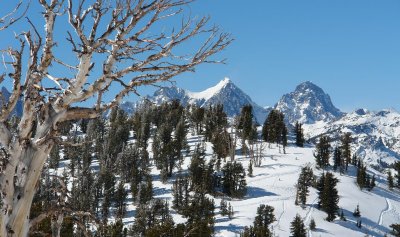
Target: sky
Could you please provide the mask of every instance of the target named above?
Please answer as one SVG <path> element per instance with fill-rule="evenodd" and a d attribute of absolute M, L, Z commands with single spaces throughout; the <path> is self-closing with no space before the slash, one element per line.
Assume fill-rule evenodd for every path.
<path fill-rule="evenodd" d="M 325 90 L 331 97 L 334 104 L 343 111 L 351 111 L 357 108 L 367 108 L 373 110 L 379 110 L 385 108 L 393 108 L 400 111 L 400 1 L 396 0 L 379 1 L 375 0 L 298 0 L 197 0 L 185 9 L 184 15 L 193 17 L 210 16 L 212 24 L 220 26 L 224 31 L 232 34 L 234 42 L 216 57 L 220 59 L 227 58 L 227 65 L 203 65 L 198 67 L 195 73 L 186 73 L 174 79 L 177 86 L 193 91 L 201 91 L 216 84 L 227 76 L 257 103 L 262 106 L 273 106 L 283 94 L 293 91 L 298 84 L 305 81 L 311 81 Z M 43 25 L 38 14 L 42 11 L 33 2 L 28 16 L 38 27 Z M 16 42 L 13 37 L 0 37 L 0 45 L 7 46 L 9 42 Z M 139 89 L 142 95 L 152 94 L 157 87 Z M 27 23 L 25 19 L 14 26 L 18 29 L 27 29 Z M 68 49 L 57 44 L 61 53 Z M 65 33 L 64 27 L 58 27 L 57 31 Z M 134 100 L 138 98 L 134 95 L 127 100 Z"/>
<path fill-rule="evenodd" d="M 199 91 L 215 84 L 226 76 L 252 97 L 255 102 L 263 106 L 275 104 L 283 94 L 292 91 L 299 83 L 309 80 L 321 87 L 330 95 L 334 104 L 343 111 L 351 111 L 357 108 L 367 108 L 373 110 L 388 108 L 400 109 L 400 1 L 396 0 L 377 1 L 373 0 L 337 0 L 333 1 L 323 0 L 303 0 L 299 1 L 289 0 L 250 0 L 246 1 L 228 0 L 203 0 L 195 2 L 191 9 L 196 14 L 210 15 L 214 22 L 233 35 L 235 40 L 220 56 L 228 60 L 226 65 L 209 65 L 201 67 L 193 74 L 186 74 L 177 79 L 177 86 L 195 91 Z"/>

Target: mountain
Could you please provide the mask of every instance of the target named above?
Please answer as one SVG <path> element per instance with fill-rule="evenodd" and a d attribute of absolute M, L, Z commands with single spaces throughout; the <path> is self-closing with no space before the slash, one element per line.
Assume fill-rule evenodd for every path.
<path fill-rule="evenodd" d="M 11 95 L 11 93 L 4 87 L 2 87 L 0 91 L 0 107 L 5 103 L 3 102 L 7 103 L 8 102 Z M 17 104 L 14 109 L 12 113 L 11 112 L 11 116 L 16 115 L 20 117 L 22 116 L 23 110 L 23 105 L 21 100 L 19 99 L 17 102 Z"/>
<path fill-rule="evenodd" d="M 345 114 L 342 112 L 333 105 L 330 96 L 324 92 L 321 88 L 311 82 L 307 81 L 302 83 L 296 87 L 295 91 L 284 95 L 282 97 L 275 106 L 275 110 L 276 109 L 284 113 L 287 123 L 293 124 L 297 121 L 306 124 L 310 124 L 314 123 L 318 121 L 323 121 L 327 122 L 336 120 Z"/>
<path fill-rule="evenodd" d="M 193 92 L 179 88 L 175 86 L 161 88 L 155 92 L 153 96 L 146 97 L 145 99 L 151 101 L 156 104 L 161 104 L 161 103 L 173 100 L 179 100 L 182 105 L 194 104 L 201 107 L 206 107 L 210 105 L 222 104 L 226 113 L 230 117 L 240 114 L 240 111 L 243 106 L 249 104 L 253 106 L 253 113 L 258 123 L 263 123 L 271 109 L 262 107 L 253 102 L 250 97 L 239 88 L 229 79 L 227 77 L 216 85 L 201 92 Z M 133 110 L 134 104 L 130 103 L 124 103 L 120 106 L 128 112 Z"/>
<path fill-rule="evenodd" d="M 360 109 L 348 114 L 337 120 L 332 122 L 325 122 L 321 121 L 317 123 L 304 125 L 306 135 L 310 140 L 315 142 L 318 137 L 322 134 L 327 134 L 336 140 L 345 132 L 351 132 L 353 139 L 353 151 L 361 157 L 368 164 L 378 169 L 385 167 L 400 159 L 400 113 L 393 110 L 384 110 L 376 112 L 372 112 L 365 109 Z"/>

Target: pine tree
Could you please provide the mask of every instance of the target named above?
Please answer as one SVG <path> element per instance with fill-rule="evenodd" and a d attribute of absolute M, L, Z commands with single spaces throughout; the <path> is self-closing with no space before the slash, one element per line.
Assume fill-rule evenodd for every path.
<path fill-rule="evenodd" d="M 223 216 L 225 216 L 229 214 L 229 211 L 227 203 L 223 198 L 220 203 L 220 214 Z"/>
<path fill-rule="evenodd" d="M 316 147 L 316 154 L 314 154 L 315 159 L 316 157 L 316 162 L 318 167 L 323 169 L 329 166 L 329 159 L 331 146 L 330 143 L 330 138 L 327 136 L 321 136 L 318 143 Z"/>
<path fill-rule="evenodd" d="M 262 204 L 257 208 L 257 214 L 254 221 L 254 230 L 258 235 L 255 236 L 269 236 L 271 235 L 271 231 L 269 229 L 269 225 L 273 223 L 275 221 L 274 208 L 270 206 Z"/>
<path fill-rule="evenodd" d="M 304 223 L 299 214 L 296 214 L 296 215 L 294 219 L 291 223 L 291 228 L 290 226 L 292 237 L 306 237 L 306 229 Z"/>
<path fill-rule="evenodd" d="M 345 218 L 343 210 L 341 210 L 340 215 L 340 220 L 345 221 L 347 221 L 346 216 Z"/>
<path fill-rule="evenodd" d="M 309 225 L 310 230 L 312 231 L 316 230 L 316 223 L 314 219 L 315 218 L 312 218 Z"/>
<path fill-rule="evenodd" d="M 396 177 L 395 186 L 399 188 L 400 188 L 400 161 L 396 161 L 393 166 L 394 166 L 395 172 L 396 170 L 395 179 Z"/>
<path fill-rule="evenodd" d="M 394 187 L 394 182 L 393 177 L 390 169 L 388 172 L 388 175 L 387 180 L 389 189 L 392 190 Z"/>
<path fill-rule="evenodd" d="M 357 217 L 361 217 L 361 214 L 358 203 L 357 206 L 353 213 L 353 216 L 359 218 Z"/>
<path fill-rule="evenodd" d="M 345 169 L 346 171 L 348 170 L 348 166 L 351 162 L 352 157 L 351 152 L 351 144 L 352 140 L 351 133 L 345 133 L 341 138 L 341 143 L 342 152 L 344 160 Z"/>
<path fill-rule="evenodd" d="M 125 189 L 124 184 L 123 182 L 119 182 L 117 189 L 115 193 L 114 200 L 114 204 L 116 209 L 115 214 L 116 218 L 120 220 L 125 216 L 126 212 L 126 199 L 128 194 L 126 190 Z"/>
<path fill-rule="evenodd" d="M 299 176 L 299 177 L 296 187 L 297 185 L 297 191 L 296 200 L 297 204 L 295 205 L 302 204 L 303 206 L 306 204 L 307 198 L 309 192 L 309 188 L 312 184 L 314 175 L 311 167 L 307 166 L 303 167 Z"/>
<path fill-rule="evenodd" d="M 335 172 L 339 166 L 340 171 L 342 171 L 342 153 L 340 149 L 336 147 L 334 150 L 334 158 L 333 156 L 334 161 L 334 165 L 333 168 Z"/>
<path fill-rule="evenodd" d="M 339 208 L 338 206 L 339 198 L 338 192 L 336 188 L 337 182 L 338 184 L 338 179 L 334 177 L 333 173 L 328 172 L 325 174 L 323 190 L 321 197 L 321 204 L 322 210 L 323 210 L 328 214 L 327 221 L 333 221 L 335 218 Z"/>
<path fill-rule="evenodd" d="M 222 184 L 223 192 L 228 195 L 228 196 L 237 198 L 241 198 L 245 196 L 247 192 L 246 175 L 245 171 L 241 163 L 233 162 L 228 162 L 222 169 L 223 176 L 222 177 Z"/>
<path fill-rule="evenodd" d="M 393 228 L 392 229 L 391 235 L 392 234 L 396 237 L 400 237 L 400 224 L 393 224 L 389 226 L 391 227 L 389 228 Z"/>
<path fill-rule="evenodd" d="M 296 146 L 300 147 L 304 147 L 304 141 L 305 141 L 304 137 L 304 133 L 302 128 L 302 124 L 297 121 L 296 122 L 294 132 L 295 132 L 296 142 L 295 141 Z"/>

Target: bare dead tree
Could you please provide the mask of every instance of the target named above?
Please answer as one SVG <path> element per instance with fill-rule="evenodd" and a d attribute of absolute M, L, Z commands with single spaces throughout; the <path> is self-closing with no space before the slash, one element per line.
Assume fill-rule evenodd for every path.
<path fill-rule="evenodd" d="M 131 92 L 135 93 L 138 87 L 170 80 L 181 73 L 193 71 L 196 66 L 203 63 L 218 63 L 223 61 L 212 60 L 212 56 L 222 50 L 232 42 L 229 34 L 223 33 L 215 26 L 209 27 L 209 17 L 196 20 L 182 15 L 193 0 L 118 0 L 114 1 L 100 0 L 39 0 L 31 3 L 27 16 L 35 4 L 42 8 L 43 29 L 35 25 L 41 25 L 30 20 L 15 22 L 20 18 L 5 17 L 1 33 L 5 35 L 10 32 L 14 23 L 25 22 L 26 30 L 16 35 L 14 46 L 1 51 L 7 56 L 3 62 L 4 68 L 0 78 L 0 84 L 4 81 L 12 81 L 11 95 L 7 103 L 3 104 L 0 115 L 0 146 L 6 155 L 0 175 L 1 202 L 0 223 L 0 236 L 26 237 L 31 225 L 29 215 L 32 201 L 43 167 L 54 144 L 58 141 L 58 124 L 68 120 L 95 118 L 116 105 Z M 12 133 L 7 122 L 19 99 L 23 101 L 23 114 L 19 123 L 17 132 Z M 66 42 L 59 39 L 60 34 L 66 36 Z M 168 25 L 175 25 L 170 31 Z M 190 47 L 185 43 L 190 42 Z"/>

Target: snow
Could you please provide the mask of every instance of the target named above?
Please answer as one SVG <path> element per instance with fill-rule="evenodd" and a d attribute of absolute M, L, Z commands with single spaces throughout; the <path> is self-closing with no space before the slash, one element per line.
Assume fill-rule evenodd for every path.
<path fill-rule="evenodd" d="M 298 148 L 293 146 L 286 147 L 287 154 L 282 154 L 276 145 L 272 144 L 270 148 L 266 148 L 265 155 L 261 167 L 253 167 L 253 177 L 247 177 L 248 193 L 243 199 L 235 199 L 225 198 L 233 207 L 235 216 L 232 220 L 219 214 L 220 197 L 214 199 L 216 205 L 215 230 L 215 237 L 237 237 L 244 227 L 252 224 L 256 214 L 257 207 L 262 204 L 272 205 L 275 209 L 276 220 L 271 226 L 276 236 L 290 236 L 290 223 L 298 212 L 308 226 L 312 218 L 316 221 L 317 229 L 309 232 L 309 236 L 364 236 L 368 234 L 372 236 L 382 236 L 390 231 L 389 224 L 400 223 L 400 200 L 399 193 L 388 190 L 384 180 L 385 175 L 373 170 L 377 178 L 377 187 L 371 192 L 359 189 L 355 183 L 355 167 L 350 167 L 347 175 L 334 174 L 340 180 L 338 187 L 340 198 L 339 205 L 346 217 L 347 221 L 336 220 L 332 222 L 325 221 L 326 214 L 316 208 L 317 198 L 317 191 L 312 187 L 305 208 L 295 205 L 295 187 L 301 168 L 308 165 L 314 168 L 314 172 L 318 175 L 322 172 L 316 169 L 313 154 L 315 147 Z M 172 201 L 172 178 L 166 183 L 160 182 L 159 171 L 152 166 L 154 193 L 155 198 L 160 198 Z M 132 202 L 131 197 L 128 197 L 128 215 L 124 220 L 125 225 L 133 224 L 136 206 Z M 356 226 L 357 218 L 353 217 L 352 213 L 358 203 L 360 207 L 363 226 L 360 230 Z M 188 141 L 192 149 L 202 140 L 201 136 L 189 136 Z M 249 161 L 247 157 L 239 155 L 235 158 L 247 169 Z M 186 219 L 172 210 L 175 223 L 184 223 Z M 210 143 L 206 143 L 206 158 L 210 159 L 212 155 L 212 148 Z M 183 162 L 183 173 L 191 161 L 188 155 Z"/>
<path fill-rule="evenodd" d="M 187 95 L 193 100 L 203 100 L 207 101 L 221 90 L 227 85 L 231 82 L 229 78 L 225 77 L 225 78 L 218 83 L 218 84 L 203 91 L 199 92 L 194 92 L 186 91 Z"/>

